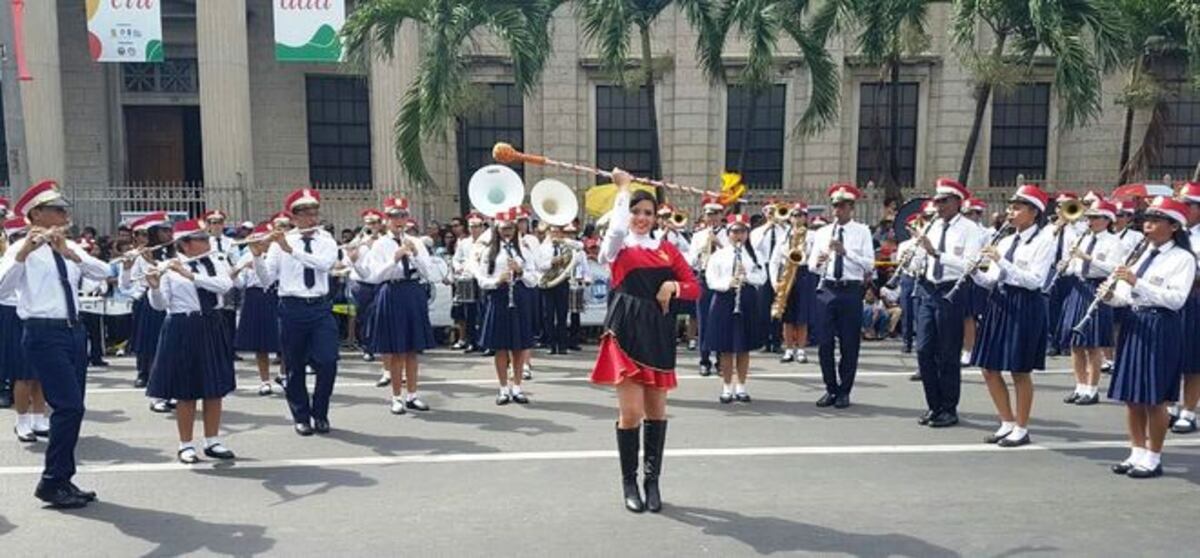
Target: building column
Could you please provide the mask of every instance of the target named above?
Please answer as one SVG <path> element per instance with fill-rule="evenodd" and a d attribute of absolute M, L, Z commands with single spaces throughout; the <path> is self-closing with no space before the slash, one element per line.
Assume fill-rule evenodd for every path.
<path fill-rule="evenodd" d="M 61 184 L 65 179 L 65 137 L 57 13 L 56 2 L 28 2 L 24 4 L 24 32 L 26 61 L 33 80 L 20 82 L 21 100 L 23 107 L 29 181 L 34 182 L 52 178 Z M 30 184 L 13 184 L 13 195 L 20 195 Z"/>
<path fill-rule="evenodd" d="M 253 187 L 254 181 L 254 168 L 251 119 L 246 9 L 246 0 L 227 0 L 220 2 L 196 2 L 196 18 L 204 179 L 206 185 L 220 189 Z M 210 199 L 220 199 L 219 192 L 209 193 Z"/>

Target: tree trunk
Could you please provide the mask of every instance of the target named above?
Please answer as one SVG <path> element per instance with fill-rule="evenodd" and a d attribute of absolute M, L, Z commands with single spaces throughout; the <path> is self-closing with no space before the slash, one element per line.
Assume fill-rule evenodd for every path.
<path fill-rule="evenodd" d="M 659 129 L 655 101 L 655 84 L 649 25 L 641 25 L 640 29 L 642 54 L 642 62 L 644 73 L 644 85 L 648 100 L 649 123 L 652 135 L 651 152 L 651 166 L 650 173 L 652 178 L 663 178 L 661 168 L 659 140 Z M 664 193 L 662 187 L 656 187 L 656 196 L 660 204 L 665 201 Z"/>
<path fill-rule="evenodd" d="M 750 88 L 748 103 L 744 115 L 744 126 L 741 139 L 740 150 L 735 169 L 744 178 L 746 174 L 745 167 L 749 151 L 750 143 L 752 136 L 752 125 L 756 116 L 757 109 L 760 97 L 760 91 L 754 88 Z"/>
<path fill-rule="evenodd" d="M 969 136 L 960 168 L 958 179 L 964 186 L 968 182 L 983 123 L 984 117 L 992 91 L 992 85 L 982 80 L 975 88 L 976 108 L 972 128 Z M 997 41 L 992 50 L 991 57 L 993 61 L 1001 59 L 1007 35 L 1003 33 L 997 35 Z"/>
<path fill-rule="evenodd" d="M 1129 175 L 1131 170 L 1129 166 L 1132 128 L 1135 112 L 1133 106 L 1127 106 L 1126 110 L 1122 140 L 1119 170 L 1118 186 L 1128 183 Z"/>
<path fill-rule="evenodd" d="M 892 200 L 901 201 L 902 197 L 900 180 L 899 145 L 899 120 L 900 116 L 899 97 L 900 75 L 900 62 L 898 56 L 890 61 L 889 104 L 889 161 L 884 183 L 885 191 L 885 200 Z"/>

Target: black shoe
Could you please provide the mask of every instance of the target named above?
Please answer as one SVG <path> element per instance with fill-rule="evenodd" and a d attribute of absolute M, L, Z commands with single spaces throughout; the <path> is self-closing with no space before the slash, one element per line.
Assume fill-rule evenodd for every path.
<path fill-rule="evenodd" d="M 140 377 L 136 379 L 135 378 L 134 387 L 140 389 L 146 387 L 148 383 L 146 379 Z"/>
<path fill-rule="evenodd" d="M 4 409 L 11 408 L 14 404 L 14 399 L 11 391 L 4 390 L 0 390 L 0 409 Z"/>
<path fill-rule="evenodd" d="M 729 404 L 733 402 L 734 398 L 732 394 L 728 393 L 722 393 L 719 397 L 719 402 L 723 404 Z"/>
<path fill-rule="evenodd" d="M 502 393 L 497 396 L 496 401 L 496 405 L 503 406 L 509 404 L 512 400 L 511 396 L 507 393 Z"/>
<path fill-rule="evenodd" d="M 910 354 L 914 351 L 913 350 L 912 346 L 906 345 L 902 348 L 902 353 L 905 354 Z"/>
<path fill-rule="evenodd" d="M 653 513 L 661 512 L 662 502 L 659 487 L 659 476 L 661 475 L 667 425 L 667 421 L 646 420 L 644 436 L 644 457 L 643 466 L 644 480 L 643 487 L 645 495 L 645 509 Z"/>
<path fill-rule="evenodd" d="M 1096 394 L 1086 396 L 1082 395 L 1078 397 L 1074 403 L 1078 406 L 1089 406 L 1098 404 L 1100 400 L 1098 393 Z"/>
<path fill-rule="evenodd" d="M 101 359 L 101 360 L 90 361 L 88 366 L 93 367 L 108 367 L 109 363 Z"/>
<path fill-rule="evenodd" d="M 463 354 L 470 354 L 479 352 L 483 349 L 473 345 L 468 347 L 463 351 Z"/>
<path fill-rule="evenodd" d="M 34 427 L 33 431 L 34 435 L 40 438 L 49 438 L 51 431 L 48 429 L 40 430 Z"/>
<path fill-rule="evenodd" d="M 935 414 L 932 410 L 927 410 L 917 420 L 918 424 L 924 426 L 928 426 Z"/>
<path fill-rule="evenodd" d="M 954 426 L 959 423 L 959 419 L 956 413 L 947 412 L 943 412 L 930 419 L 929 426 L 936 428 L 942 428 Z"/>
<path fill-rule="evenodd" d="M 36 434 L 32 430 L 26 435 L 22 435 L 14 425 L 13 431 L 19 441 L 23 443 L 31 443 L 36 442 L 38 438 Z"/>
<path fill-rule="evenodd" d="M 406 401 L 404 406 L 408 409 L 419 411 L 429 411 L 430 407 L 419 398 L 414 398 Z"/>
<path fill-rule="evenodd" d="M 287 382 L 286 378 L 281 375 L 276 375 L 273 380 L 276 384 L 282 387 L 286 388 Z"/>
<path fill-rule="evenodd" d="M 1114 474 L 1121 475 L 1126 475 L 1134 469 L 1135 465 L 1127 461 L 1122 462 L 1118 463 L 1111 466 L 1110 469 Z"/>
<path fill-rule="evenodd" d="M 1197 420 L 1193 418 L 1191 419 L 1178 419 L 1172 423 L 1171 432 L 1178 434 L 1186 434 L 1195 432 L 1197 429 Z M 1184 421 L 1182 427 L 1179 422 L 1180 420 Z"/>
<path fill-rule="evenodd" d="M 68 481 L 66 484 L 66 488 L 72 493 L 77 496 L 82 497 L 85 501 L 90 502 L 96 501 L 98 497 L 96 491 L 82 490 L 72 482 Z"/>
<path fill-rule="evenodd" d="M 983 441 L 987 444 L 998 444 L 1008 436 L 1011 431 L 1000 434 L 993 433 L 986 436 Z"/>
<path fill-rule="evenodd" d="M 566 348 L 571 351 L 581 352 L 582 350 L 581 346 L 576 344 L 574 345 L 570 345 Z"/>
<path fill-rule="evenodd" d="M 482 352 L 482 356 L 486 357 L 490 357 L 495 356 L 496 352 L 492 349 L 487 349 Z"/>
<path fill-rule="evenodd" d="M 751 403 L 751 398 L 748 393 L 744 392 L 735 393 L 734 397 L 738 402 L 747 403 Z"/>
<path fill-rule="evenodd" d="M 1009 437 L 1005 437 L 1004 439 L 998 441 L 997 444 L 999 447 L 1012 448 L 1028 445 L 1031 441 L 1030 437 L 1027 432 L 1021 439 L 1014 440 Z"/>
<path fill-rule="evenodd" d="M 221 444 L 214 444 L 205 448 L 204 453 L 207 456 L 211 458 L 225 460 L 230 460 L 235 458 L 235 454 L 230 450 Z"/>
<path fill-rule="evenodd" d="M 711 364 L 703 364 L 703 362 L 700 366 L 699 376 L 703 377 L 707 377 L 712 376 L 713 372 Z"/>
<path fill-rule="evenodd" d="M 837 399 L 836 395 L 830 393 L 826 393 L 816 402 L 816 406 L 822 408 L 829 407 L 834 405 Z"/>
<path fill-rule="evenodd" d="M 512 401 L 518 404 L 524 405 L 529 404 L 530 401 L 523 391 L 520 393 L 515 393 L 511 395 Z"/>
<path fill-rule="evenodd" d="M 185 448 L 179 450 L 177 453 L 177 458 L 180 463 L 190 465 L 200 463 L 200 460 L 196 452 L 195 448 Z"/>
<path fill-rule="evenodd" d="M 325 434 L 329 433 L 331 429 L 329 421 L 326 419 L 314 419 L 313 424 L 313 429 L 316 433 Z"/>
<path fill-rule="evenodd" d="M 918 372 L 911 375 L 910 374 L 909 380 L 915 382 L 921 382 L 922 380 L 922 376 L 920 372 Z"/>
<path fill-rule="evenodd" d="M 1060 352 L 1057 348 L 1049 347 L 1046 352 L 1046 356 L 1054 357 L 1059 356 L 1060 356 Z"/>
<path fill-rule="evenodd" d="M 1067 396 L 1062 399 L 1063 403 L 1068 404 L 1074 404 L 1078 402 L 1081 397 L 1081 394 L 1077 392 L 1073 392 Z"/>
<path fill-rule="evenodd" d="M 833 406 L 837 409 L 843 409 L 848 408 L 851 404 L 848 395 L 845 394 L 837 396 Z"/>
<path fill-rule="evenodd" d="M 169 413 L 172 408 L 168 401 L 162 400 L 155 400 L 150 403 L 149 407 L 152 412 L 159 413 Z"/>
<path fill-rule="evenodd" d="M 1147 479 L 1162 476 L 1163 472 L 1161 464 L 1160 464 L 1153 469 L 1148 469 L 1140 465 L 1134 466 L 1127 474 L 1128 478 L 1141 479 Z"/>
<path fill-rule="evenodd" d="M 43 481 L 38 484 L 35 493 L 35 497 L 46 503 L 51 507 L 57 509 L 72 509 L 81 508 L 87 505 L 88 500 L 83 495 L 77 495 L 71 491 L 65 483 L 52 486 Z"/>
<path fill-rule="evenodd" d="M 624 504 L 628 512 L 641 513 L 645 508 L 637 483 L 638 457 L 640 441 L 640 427 L 629 429 L 621 429 L 618 424 L 616 431 Z"/>
<path fill-rule="evenodd" d="M 297 434 L 305 437 L 312 436 L 314 432 L 312 427 L 306 423 L 297 423 L 294 425 L 294 429 Z"/>

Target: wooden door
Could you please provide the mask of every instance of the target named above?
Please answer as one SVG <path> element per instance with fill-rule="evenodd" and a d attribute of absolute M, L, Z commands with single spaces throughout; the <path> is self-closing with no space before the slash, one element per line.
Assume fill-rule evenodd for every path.
<path fill-rule="evenodd" d="M 168 106 L 124 106 L 127 149 L 127 177 L 129 181 L 166 182 L 183 182 L 185 177 L 184 121 L 182 107 Z"/>

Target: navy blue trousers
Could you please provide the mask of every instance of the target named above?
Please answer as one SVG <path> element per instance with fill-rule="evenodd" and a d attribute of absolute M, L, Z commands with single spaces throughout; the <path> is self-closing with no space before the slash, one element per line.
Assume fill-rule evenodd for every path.
<path fill-rule="evenodd" d="M 964 297 L 958 295 L 953 303 L 944 299 L 951 286 L 947 284 L 938 287 L 921 280 L 916 286 L 916 352 L 928 409 L 934 413 L 947 412 L 956 413 L 961 391 L 961 365 L 960 360 L 963 343 L 963 328 L 967 307 Z"/>
<path fill-rule="evenodd" d="M 287 376 L 286 396 L 295 423 L 308 424 L 312 418 L 328 420 L 328 412 L 337 372 L 339 337 L 338 327 L 332 313 L 331 303 L 327 300 L 311 303 L 292 297 L 280 297 L 279 314 L 281 345 Z M 306 365 L 311 365 L 317 374 L 311 401 L 306 383 Z"/>
<path fill-rule="evenodd" d="M 569 291 L 570 287 L 569 283 L 565 281 L 550 289 L 541 289 L 543 314 L 546 323 L 543 340 L 544 344 L 553 349 L 565 349 L 567 344 Z"/>
<path fill-rule="evenodd" d="M 913 346 L 915 337 L 915 324 L 916 306 L 919 304 L 914 297 L 915 293 L 915 278 L 906 275 L 900 279 L 900 298 L 899 302 L 901 309 L 901 328 L 903 343 L 906 348 L 910 348 Z"/>
<path fill-rule="evenodd" d="M 1050 290 L 1048 296 L 1049 310 L 1047 316 L 1047 325 L 1048 347 L 1059 353 L 1069 352 L 1070 347 L 1063 347 L 1058 333 L 1059 329 L 1059 324 L 1063 314 L 1063 306 L 1067 296 L 1073 288 L 1074 276 L 1065 277 L 1059 277 Z"/>
<path fill-rule="evenodd" d="M 85 328 L 80 324 L 74 326 L 41 324 L 36 321 L 26 321 L 22 343 L 28 355 L 38 355 L 29 359 L 28 365 L 34 369 L 41 384 L 47 402 L 53 410 L 50 419 L 51 426 L 49 442 L 45 455 L 45 466 L 42 478 L 44 482 L 56 485 L 70 481 L 76 472 L 74 451 L 78 441 L 85 408 L 84 404 L 87 361 L 86 346 L 87 340 Z"/>
<path fill-rule="evenodd" d="M 696 311 L 698 339 L 698 346 L 700 353 L 700 366 L 711 366 L 712 362 L 710 352 L 704 348 L 706 345 L 704 341 L 705 331 L 704 324 L 711 305 L 713 293 L 707 288 L 704 276 L 700 274 L 699 279 L 701 287 L 701 292 L 696 307 Z"/>
<path fill-rule="evenodd" d="M 817 326 L 816 331 L 820 365 L 827 392 L 831 394 L 848 396 L 852 389 L 857 369 L 861 339 L 861 329 L 864 291 L 862 285 L 841 287 L 827 286 L 822 290 L 817 292 Z M 835 360 L 834 352 L 835 340 L 840 350 L 840 360 Z"/>
<path fill-rule="evenodd" d="M 755 289 L 760 301 L 756 309 L 759 314 L 759 318 L 763 324 L 765 334 L 764 342 L 768 351 L 782 344 L 782 321 L 771 318 L 771 308 L 776 297 L 776 293 L 772 282 L 768 280 L 765 284 Z"/>

